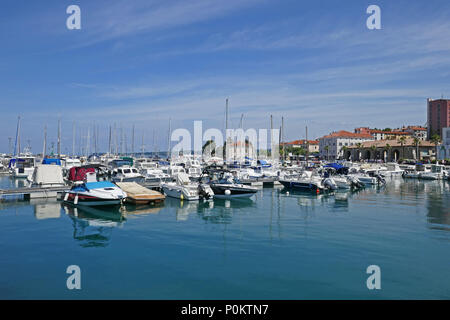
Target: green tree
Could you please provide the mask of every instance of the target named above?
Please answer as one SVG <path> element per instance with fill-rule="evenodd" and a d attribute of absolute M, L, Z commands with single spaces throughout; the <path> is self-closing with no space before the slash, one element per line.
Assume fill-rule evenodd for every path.
<path fill-rule="evenodd" d="M 416 137 L 414 137 L 413 141 L 414 145 L 416 148 L 416 160 L 419 160 L 420 162 L 419 146 L 421 143 L 420 139 Z"/>
<path fill-rule="evenodd" d="M 202 150 L 202 154 L 204 154 L 206 149 L 207 150 L 209 151 L 207 152 L 211 152 L 211 156 L 215 156 L 215 151 L 216 147 L 215 142 L 214 140 L 209 140 L 203 145 Z"/>
<path fill-rule="evenodd" d="M 373 144 L 370 148 L 373 154 L 373 159 L 376 159 L 376 146 L 374 145 Z"/>
<path fill-rule="evenodd" d="M 358 160 L 361 160 L 360 157 L 361 159 L 360 155 L 362 147 L 362 143 L 357 143 L 356 146 L 357 146 L 358 156 Z"/>
<path fill-rule="evenodd" d="M 402 158 L 405 158 L 404 146 L 406 139 L 406 137 L 405 136 L 401 136 L 399 139 L 400 145 L 401 143 L 402 153 Z"/>
<path fill-rule="evenodd" d="M 387 154 L 385 159 L 384 159 L 386 163 L 386 158 L 390 159 L 389 158 L 392 147 L 390 144 L 386 144 L 385 149 L 387 153 Z"/>

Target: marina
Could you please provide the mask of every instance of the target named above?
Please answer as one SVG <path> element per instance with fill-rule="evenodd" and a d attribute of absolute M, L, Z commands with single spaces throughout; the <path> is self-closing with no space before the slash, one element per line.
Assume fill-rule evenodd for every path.
<path fill-rule="evenodd" d="M 348 299 L 449 299 L 448 278 L 450 227 L 449 205 L 450 185 L 447 181 L 430 181 L 399 178 L 381 188 L 372 187 L 356 192 L 337 192 L 333 195 L 288 191 L 280 187 L 259 189 L 254 197 L 240 200 L 184 201 L 168 197 L 162 206 L 143 206 L 126 205 L 112 209 L 74 207 L 53 199 L 9 200 L 0 202 L 0 240 L 2 252 L 0 294 L 2 298 L 65 299 L 114 299 L 118 298 L 147 299 L 207 299 L 212 296 L 219 299 L 325 299 L 329 298 Z M 83 270 L 83 289 L 77 293 L 64 289 L 66 265 L 77 263 Z M 383 291 L 369 292 L 365 286 L 365 268 L 374 262 L 383 268 Z M 11 178 L 3 176 L 0 180 L 2 188 L 10 187 Z M 27 272 L 29 264 L 33 265 L 33 272 Z"/>
<path fill-rule="evenodd" d="M 285 1 L 141 0 L 129 1 L 81 0 L 74 3 L 38 2 L 22 7 L 15 1 L 4 1 L 0 23 L 2 28 L 0 119 L 0 300 L 154 300 L 138 305 L 172 320 L 189 317 L 281 319 L 301 314 L 310 305 L 313 312 L 328 310 L 335 316 L 341 306 L 322 300 L 450 300 L 450 73 L 450 2 L 413 3 L 403 0 L 366 4 L 353 1 Z M 112 302 L 112 312 L 117 312 L 120 303 Z"/>

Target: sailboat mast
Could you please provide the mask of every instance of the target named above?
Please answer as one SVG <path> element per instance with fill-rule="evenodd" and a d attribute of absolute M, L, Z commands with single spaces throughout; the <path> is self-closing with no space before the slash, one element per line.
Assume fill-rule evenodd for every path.
<path fill-rule="evenodd" d="M 75 121 L 73 121 L 72 140 L 72 156 L 74 159 L 75 155 Z"/>
<path fill-rule="evenodd" d="M 132 130 L 132 134 L 131 149 L 131 156 L 134 157 L 134 148 L 135 132 L 135 125 L 133 124 Z"/>
<path fill-rule="evenodd" d="M 86 142 L 86 157 L 90 156 L 89 155 L 90 143 L 90 128 L 88 125 L 88 130 Z"/>
<path fill-rule="evenodd" d="M 19 155 L 20 157 L 20 116 L 19 114 L 18 119 L 16 131 L 16 138 L 14 150 L 14 154 L 15 156 Z"/>
<path fill-rule="evenodd" d="M 112 146 L 111 143 L 112 133 L 111 129 L 112 129 L 110 124 L 109 129 L 109 139 L 108 146 L 109 154 L 110 156 L 112 152 L 111 147 Z"/>
<path fill-rule="evenodd" d="M 45 125 L 44 128 L 44 133 L 43 150 L 42 156 L 44 159 L 46 155 L 47 141 L 47 125 Z"/>
<path fill-rule="evenodd" d="M 308 168 L 309 152 L 309 147 L 308 132 L 308 128 L 306 125 L 306 165 Z"/>
<path fill-rule="evenodd" d="M 285 150 L 284 133 L 284 117 L 282 117 L 282 122 L 281 137 L 281 141 L 283 144 L 283 164 L 286 159 Z"/>
<path fill-rule="evenodd" d="M 62 158 L 61 157 L 61 121 L 62 120 L 58 119 L 58 134 L 57 147 L 58 159 Z"/>
<path fill-rule="evenodd" d="M 169 123 L 168 140 L 168 149 L 167 156 L 169 160 L 171 157 L 170 145 L 171 145 L 170 141 L 171 135 L 171 118 L 169 118 Z"/>
<path fill-rule="evenodd" d="M 144 146 L 144 142 L 145 130 L 142 134 L 142 139 L 141 154 L 142 159 L 144 156 L 144 150 L 145 150 Z"/>

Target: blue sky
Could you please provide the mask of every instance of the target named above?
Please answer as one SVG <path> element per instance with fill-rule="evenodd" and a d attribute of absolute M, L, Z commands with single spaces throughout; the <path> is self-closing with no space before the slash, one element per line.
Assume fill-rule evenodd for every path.
<path fill-rule="evenodd" d="M 450 3 L 446 1 L 300 1 L 233 0 L 223 1 L 192 0 L 76 1 L 45 1 L 3 0 L 0 9 L 0 109 L 1 113 L 0 152 L 8 152 L 8 136 L 14 140 L 17 116 L 22 115 L 22 146 L 30 139 L 33 152 L 41 152 L 44 124 L 48 125 L 48 143 L 56 141 L 57 121 L 61 118 L 63 131 L 62 146 L 63 152 L 71 150 L 73 120 L 77 127 L 77 142 L 86 138 L 87 129 L 95 123 L 99 128 L 100 149 L 106 151 L 109 126 L 115 123 L 131 136 L 132 124 L 136 127 L 136 150 L 145 132 L 147 149 L 153 149 L 153 131 L 162 151 L 166 149 L 168 123 L 171 116 L 173 129 L 180 127 L 192 129 L 194 120 L 204 120 L 204 128 L 224 128 L 225 99 L 229 97 L 232 125 L 236 127 L 243 112 L 245 127 L 268 128 L 271 113 L 278 128 L 284 115 L 287 140 L 304 138 L 304 127 L 308 125 L 310 137 L 317 137 L 339 129 L 352 130 L 356 126 L 395 127 L 407 124 L 424 124 L 426 120 L 426 98 L 450 97 Z M 66 7 L 75 3 L 81 7 L 82 30 L 66 29 Z M 381 6 L 382 30 L 366 29 L 366 8 L 372 4 Z"/>

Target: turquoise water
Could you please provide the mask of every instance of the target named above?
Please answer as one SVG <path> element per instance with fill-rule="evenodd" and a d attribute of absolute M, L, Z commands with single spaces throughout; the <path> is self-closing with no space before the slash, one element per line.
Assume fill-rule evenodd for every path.
<path fill-rule="evenodd" d="M 161 208 L 129 207 L 114 212 L 94 211 L 90 212 L 63 206 L 55 200 L 9 201 L 0 202 L 0 298 L 51 299 L 247 299 L 450 299 L 450 186 L 448 182 L 405 181 L 399 179 L 391 181 L 383 189 L 369 189 L 353 194 L 340 193 L 335 196 L 284 193 L 281 188 L 264 188 L 250 200 L 216 201 L 209 203 L 190 203 L 168 198 Z M 68 290 L 66 269 L 70 264 L 81 267 L 81 290 Z M 370 264 L 381 267 L 381 290 L 368 290 L 366 269 Z M 0 179 L 0 188 L 15 185 L 7 176 Z"/>

